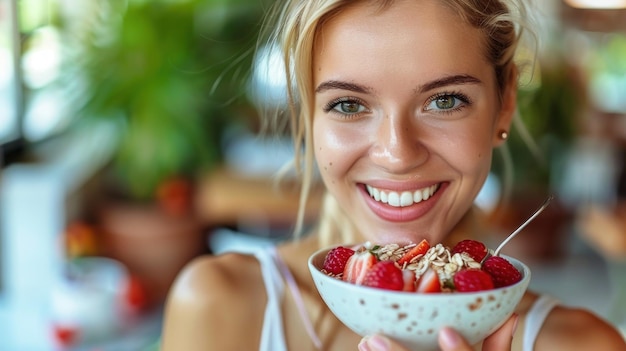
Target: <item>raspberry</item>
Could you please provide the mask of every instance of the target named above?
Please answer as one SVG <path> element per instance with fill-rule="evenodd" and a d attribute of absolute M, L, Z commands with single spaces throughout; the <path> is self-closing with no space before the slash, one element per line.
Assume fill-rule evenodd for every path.
<path fill-rule="evenodd" d="M 464 269 L 460 271 L 455 274 L 453 279 L 456 290 L 460 292 L 472 292 L 485 290 L 489 290 L 494 288 L 494 283 L 491 276 L 487 272 L 477 269 L 470 268 L 468 269 Z"/>
<path fill-rule="evenodd" d="M 343 273 L 346 263 L 351 256 L 356 252 L 349 248 L 340 246 L 330 250 L 326 256 L 324 262 L 323 269 L 330 273 L 337 275 Z"/>
<path fill-rule="evenodd" d="M 461 253 L 465 252 L 477 262 L 481 262 L 487 254 L 488 250 L 486 246 L 481 242 L 475 240 L 467 239 L 459 242 L 452 248 L 451 253 L 453 255 L 456 253 Z"/>
<path fill-rule="evenodd" d="M 491 256 L 483 262 L 482 269 L 490 275 L 494 281 L 494 285 L 496 288 L 508 286 L 519 282 L 522 278 L 521 274 L 509 261 L 502 257 L 498 256 Z"/>
<path fill-rule="evenodd" d="M 402 270 L 392 261 L 379 261 L 368 270 L 363 281 L 363 285 L 371 287 L 389 290 L 396 290 L 398 291 L 403 290 L 405 284 Z"/>

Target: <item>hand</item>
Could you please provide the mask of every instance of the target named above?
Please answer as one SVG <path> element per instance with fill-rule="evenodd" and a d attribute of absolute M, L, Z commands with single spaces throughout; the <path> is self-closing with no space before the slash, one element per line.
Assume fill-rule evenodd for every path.
<path fill-rule="evenodd" d="M 489 336 L 483 342 L 482 351 L 509 351 L 511 347 L 512 338 L 516 328 L 518 316 L 514 313 L 499 329 Z M 358 351 L 410 351 L 396 342 L 382 335 L 365 336 L 358 345 Z M 442 351 L 473 351 L 472 346 L 467 343 L 463 337 L 451 328 L 443 328 L 439 334 L 439 345 Z"/>

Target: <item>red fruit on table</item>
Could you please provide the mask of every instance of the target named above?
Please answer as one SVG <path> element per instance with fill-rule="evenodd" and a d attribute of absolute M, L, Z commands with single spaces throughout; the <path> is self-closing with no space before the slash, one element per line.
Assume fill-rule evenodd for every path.
<path fill-rule="evenodd" d="M 357 284 L 362 284 L 364 278 L 367 272 L 378 260 L 376 256 L 368 250 L 355 252 L 348 260 L 345 266 L 343 273 L 342 280 L 352 283 Z"/>
<path fill-rule="evenodd" d="M 408 251 L 397 261 L 401 268 L 405 263 L 410 263 L 410 261 L 416 257 L 424 255 L 430 248 L 430 245 L 426 239 L 423 239 L 420 243 L 415 246 Z"/>
<path fill-rule="evenodd" d="M 487 254 L 488 252 L 486 245 L 479 241 L 468 239 L 459 242 L 454 246 L 450 252 L 453 256 L 456 253 L 461 253 L 465 252 L 477 262 L 481 262 Z"/>
<path fill-rule="evenodd" d="M 356 251 L 346 247 L 340 246 L 330 250 L 326 256 L 323 266 L 323 269 L 332 274 L 337 275 L 343 273 L 345 267 L 348 260 Z"/>
<path fill-rule="evenodd" d="M 363 280 L 362 285 L 381 289 L 401 291 L 403 288 L 405 283 L 403 274 L 401 269 L 392 261 L 379 261 L 368 270 Z"/>
<path fill-rule="evenodd" d="M 496 288 L 508 286 L 519 282 L 522 278 L 521 273 L 506 259 L 500 256 L 491 256 L 484 261 L 481 268 L 492 277 L 494 284 Z"/>
<path fill-rule="evenodd" d="M 479 269 L 473 268 L 468 269 L 464 269 L 456 273 L 453 278 L 455 289 L 460 292 L 471 292 L 478 291 L 489 290 L 494 288 L 494 283 L 490 275 L 486 272 Z"/>
<path fill-rule="evenodd" d="M 418 279 L 416 288 L 416 292 L 421 293 L 436 293 L 441 292 L 441 283 L 438 275 L 436 271 L 432 268 L 428 268 Z"/>
<path fill-rule="evenodd" d="M 144 285 L 139 279 L 138 277 L 132 275 L 128 278 L 124 293 L 124 298 L 127 305 L 134 311 L 139 311 L 146 307 L 148 303 L 148 294 Z"/>
<path fill-rule="evenodd" d="M 64 347 L 68 347 L 76 343 L 78 337 L 79 331 L 77 327 L 57 325 L 53 325 L 53 334 L 55 339 L 60 345 Z"/>

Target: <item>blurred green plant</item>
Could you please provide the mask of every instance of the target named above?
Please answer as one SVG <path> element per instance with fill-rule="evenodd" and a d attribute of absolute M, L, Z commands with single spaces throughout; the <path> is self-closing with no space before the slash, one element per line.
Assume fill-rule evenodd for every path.
<path fill-rule="evenodd" d="M 560 174 L 565 155 L 576 138 L 578 125 L 582 114 L 585 110 L 586 99 L 584 89 L 577 80 L 576 73 L 572 66 L 568 64 L 564 58 L 552 56 L 550 62 L 540 62 L 536 68 L 532 83 L 519 87 L 518 96 L 519 124 L 515 124 L 506 145 L 512 158 L 513 167 L 512 192 L 523 192 L 533 189 L 544 192 L 550 190 L 551 184 Z M 494 160 L 494 168 L 500 173 L 504 172 L 504 159 L 497 157 Z"/>
<path fill-rule="evenodd" d="M 160 184 L 173 177 L 193 177 L 220 163 L 222 156 L 221 135 L 229 125 L 249 122 L 252 112 L 244 91 L 263 14 L 263 0 L 192 0 L 114 1 L 96 1 L 91 18 L 83 21 L 82 28 L 67 29 L 73 31 L 75 41 L 73 66 L 68 69 L 70 79 L 79 78 L 83 85 L 78 110 L 78 119 L 107 119 L 119 122 L 121 130 L 110 169 L 116 184 L 121 188 L 123 193 L 135 199 L 151 199 Z"/>

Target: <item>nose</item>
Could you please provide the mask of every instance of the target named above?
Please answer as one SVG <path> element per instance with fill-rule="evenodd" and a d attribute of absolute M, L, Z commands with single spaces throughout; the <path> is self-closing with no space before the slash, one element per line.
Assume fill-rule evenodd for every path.
<path fill-rule="evenodd" d="M 421 131 L 413 120 L 399 116 L 386 116 L 383 119 L 375 135 L 375 141 L 370 150 L 370 159 L 376 164 L 390 173 L 404 173 L 416 168 L 426 162 L 429 156 L 429 149 L 421 142 L 420 137 Z"/>

